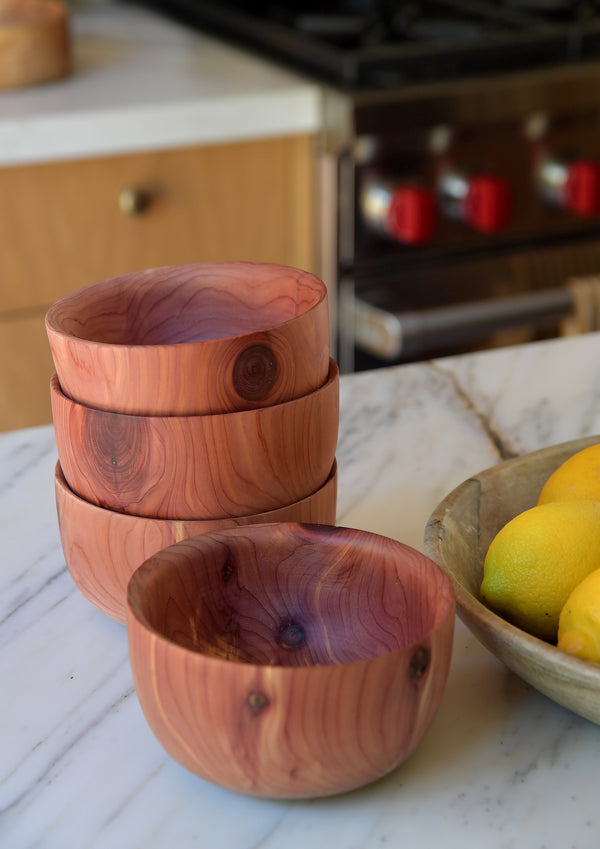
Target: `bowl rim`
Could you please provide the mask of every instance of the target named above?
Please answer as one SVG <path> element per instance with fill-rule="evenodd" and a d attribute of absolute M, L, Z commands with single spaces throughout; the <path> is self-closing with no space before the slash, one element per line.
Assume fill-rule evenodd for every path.
<path fill-rule="evenodd" d="M 600 434 L 561 442 L 503 460 L 473 475 L 453 489 L 437 506 L 428 519 L 424 534 L 425 548 L 429 555 L 449 576 L 454 586 L 459 617 L 492 654 L 497 654 L 486 643 L 479 629 L 486 629 L 515 653 L 526 654 L 528 658 L 541 657 L 548 661 L 571 684 L 590 684 L 600 689 L 600 665 L 571 656 L 560 650 L 554 645 L 525 631 L 502 617 L 489 608 L 459 580 L 452 567 L 448 564 L 441 546 L 440 531 L 444 526 L 446 516 L 467 489 L 477 485 L 482 478 L 491 477 L 500 469 L 517 467 L 530 458 L 541 458 L 572 449 L 572 454 L 590 445 L 600 442 Z"/>
<path fill-rule="evenodd" d="M 332 663 L 313 663 L 305 666 L 269 665 L 218 657 L 177 644 L 154 627 L 132 604 L 131 596 L 136 583 L 140 580 L 143 571 L 147 571 L 152 561 L 166 550 L 158 552 L 138 566 L 128 581 L 126 599 L 126 624 L 129 632 L 133 624 L 144 632 L 147 637 L 164 645 L 170 651 L 188 658 L 199 658 L 198 663 L 245 669 L 252 675 L 258 670 L 270 669 L 279 676 L 307 674 L 312 670 L 329 670 L 354 667 L 375 662 L 384 662 L 397 655 L 413 652 L 439 630 L 449 627 L 453 634 L 456 609 L 456 598 L 451 578 L 430 557 L 409 545 L 393 538 L 384 537 L 396 546 L 414 553 L 436 574 L 437 582 L 444 592 L 444 608 L 436 613 L 434 624 L 423 633 L 419 639 L 398 649 L 346 662 Z M 200 535 L 204 538 L 214 536 L 233 536 L 258 533 L 265 529 L 302 527 L 310 532 L 351 532 L 361 539 L 382 537 L 382 535 L 360 529 L 343 526 L 311 523 L 282 522 L 278 523 L 255 523 L 242 527 L 235 527 Z M 172 549 L 190 542 L 191 537 L 166 547 Z"/>
<path fill-rule="evenodd" d="M 91 511 L 96 512 L 107 519 L 111 516 L 121 517 L 119 521 L 135 523 L 143 522 L 165 526 L 170 525 L 196 525 L 200 528 L 208 523 L 214 524 L 215 522 L 233 519 L 245 519 L 249 517 L 225 517 L 221 519 L 170 519 L 155 517 L 139 516 L 135 514 L 127 513 L 102 506 L 86 500 L 70 487 L 65 477 L 59 460 L 56 461 L 54 472 L 55 486 L 60 488 L 68 498 L 83 504 Z M 298 506 L 319 494 L 329 485 L 336 481 L 338 474 L 337 458 L 334 457 L 332 467 L 327 478 L 318 489 L 296 502 L 256 514 L 267 519 L 269 515 L 276 513 L 287 507 L 294 507 Z M 241 525 L 235 527 L 246 527 L 242 523 Z"/>
<path fill-rule="evenodd" d="M 223 412 L 163 415 L 142 414 L 109 410 L 84 403 L 66 394 L 61 385 L 59 376 L 56 370 L 50 377 L 50 392 L 71 407 L 80 407 L 91 412 L 126 419 L 137 419 L 155 421 L 162 420 L 167 422 L 171 421 L 175 422 L 182 419 L 202 420 L 207 419 L 214 423 L 216 419 L 222 418 L 243 416 L 255 418 L 259 416 L 272 415 L 283 408 L 295 405 L 301 406 L 309 402 L 317 396 L 333 391 L 334 387 L 339 384 L 340 375 L 339 366 L 333 358 L 329 357 L 328 373 L 326 381 L 308 393 L 274 404 L 268 404 L 261 407 Z"/>
<path fill-rule="evenodd" d="M 48 335 L 63 339 L 67 344 L 106 351 L 117 350 L 125 352 L 143 352 L 145 348 L 154 351 L 175 351 L 195 346 L 205 348 L 208 352 L 213 347 L 277 331 L 278 329 L 285 330 L 287 326 L 308 316 L 323 304 L 328 302 L 328 290 L 323 280 L 311 271 L 277 263 L 237 260 L 235 261 L 173 264 L 132 271 L 93 282 L 66 294 L 54 302 L 46 312 L 44 321 Z M 298 280 L 307 279 L 314 283 L 318 296 L 308 309 L 297 315 L 275 324 L 239 333 L 206 340 L 187 340 L 176 342 L 152 343 L 148 345 L 125 342 L 106 342 L 73 335 L 65 330 L 57 321 L 56 315 L 76 297 L 89 290 L 101 290 L 105 285 L 137 276 L 173 272 L 179 269 L 210 268 L 226 267 L 261 267 L 274 271 L 278 269 L 295 275 Z M 150 278 L 149 283 L 157 283 Z"/>

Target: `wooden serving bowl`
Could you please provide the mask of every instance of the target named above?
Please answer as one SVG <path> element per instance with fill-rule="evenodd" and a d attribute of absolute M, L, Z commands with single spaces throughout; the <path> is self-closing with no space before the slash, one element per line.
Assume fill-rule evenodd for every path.
<path fill-rule="evenodd" d="M 523 680 L 553 700 L 595 723 L 600 723 L 600 666 L 574 658 L 558 650 L 555 646 L 529 634 L 504 620 L 481 603 L 479 592 L 487 549 L 499 529 L 517 515 L 535 505 L 543 484 L 552 472 L 574 453 L 600 441 L 600 436 L 593 436 L 553 446 L 503 462 L 467 480 L 448 495 L 430 516 L 425 531 L 425 552 L 453 579 L 459 616 L 481 642 Z"/>
<path fill-rule="evenodd" d="M 330 349 L 327 292 L 323 282 L 310 273 L 283 266 L 257 263 L 232 262 L 161 267 L 135 272 L 95 283 L 59 299 L 46 314 L 46 329 L 61 388 L 69 397 L 92 407 L 119 412 L 146 415 L 196 415 L 246 410 L 280 403 L 308 394 L 323 385 L 328 375 Z"/>
<path fill-rule="evenodd" d="M 321 487 L 330 473 L 336 451 L 339 421 L 339 369 L 332 359 L 328 380 L 321 388 L 303 397 L 264 409 L 206 416 L 137 416 L 98 410 L 73 401 L 61 392 L 56 375 L 51 378 L 51 396 L 56 443 L 63 472 L 70 487 L 83 498 L 98 505 L 138 516 L 186 519 L 211 519 L 242 516 L 275 509 L 303 499 Z"/>
<path fill-rule="evenodd" d="M 251 525 L 192 538 L 165 549 L 147 560 L 132 576 L 128 590 L 128 630 L 131 665 L 140 703 L 150 726 L 168 753 L 194 774 L 227 788 L 252 795 L 276 798 L 307 798 L 339 793 L 366 784 L 394 769 L 416 749 L 436 714 L 446 682 L 452 647 L 455 604 L 450 580 L 426 556 L 399 542 L 359 530 L 296 524 Z"/>
<path fill-rule="evenodd" d="M 58 462 L 55 469 L 55 491 L 61 541 L 66 562 L 74 582 L 84 597 L 105 615 L 122 623 L 126 621 L 126 601 L 128 581 L 137 567 L 153 554 L 176 542 L 200 534 L 253 523 L 266 523 L 294 521 L 321 524 L 335 524 L 337 497 L 337 465 L 335 461 L 331 471 L 323 486 L 307 498 L 272 511 L 239 518 L 216 520 L 166 520 L 138 517 L 105 509 L 81 499 L 69 488 Z"/>

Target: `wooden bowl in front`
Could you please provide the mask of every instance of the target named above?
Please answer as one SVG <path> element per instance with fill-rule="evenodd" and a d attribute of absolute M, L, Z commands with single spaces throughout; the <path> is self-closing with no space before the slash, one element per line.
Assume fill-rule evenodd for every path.
<path fill-rule="evenodd" d="M 399 766 L 418 746 L 438 710 L 451 659 L 455 604 L 451 582 L 439 568 L 419 552 L 399 542 L 360 530 L 295 524 L 254 525 L 196 537 L 167 548 L 145 562 L 132 576 L 128 590 L 128 630 L 131 664 L 140 703 L 152 730 L 170 755 L 200 777 L 241 793 L 276 798 L 304 798 L 336 794 L 369 783 Z"/>
<path fill-rule="evenodd" d="M 327 378 L 330 352 L 327 291 L 323 282 L 308 272 L 272 264 L 234 262 L 180 265 L 146 269 L 95 283 L 59 299 L 46 314 L 46 329 L 59 380 L 65 394 L 79 402 L 100 409 L 144 415 L 195 415 L 247 410 L 280 403 L 308 394 L 323 385 Z"/>
<path fill-rule="evenodd" d="M 218 520 L 165 520 L 139 517 L 108 510 L 83 500 L 70 489 L 57 462 L 55 470 L 55 491 L 61 541 L 66 563 L 75 584 L 84 597 L 100 611 L 111 618 L 123 623 L 126 619 L 127 584 L 135 569 L 150 556 L 176 542 L 200 534 L 253 523 L 298 522 L 333 525 L 336 520 L 337 486 L 337 465 L 334 461 L 331 472 L 323 486 L 306 498 L 273 511 L 244 517 Z"/>
<path fill-rule="evenodd" d="M 483 644 L 521 678 L 545 695 L 583 717 L 600 724 L 600 666 L 574 658 L 560 651 L 553 645 L 528 634 L 495 614 L 480 601 L 480 589 L 486 552 L 496 533 L 517 514 L 535 505 L 544 482 L 555 469 L 574 453 L 600 441 L 598 435 L 556 445 L 500 463 L 467 480 L 447 496 L 431 515 L 425 530 L 425 551 L 452 579 L 455 589 L 459 616 Z"/>

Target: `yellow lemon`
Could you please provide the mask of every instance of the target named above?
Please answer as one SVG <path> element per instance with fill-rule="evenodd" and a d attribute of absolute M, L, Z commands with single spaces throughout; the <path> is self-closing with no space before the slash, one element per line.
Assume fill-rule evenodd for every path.
<path fill-rule="evenodd" d="M 560 613 L 571 591 L 591 572 L 600 566 L 600 503 L 564 501 L 537 505 L 515 517 L 501 529 L 491 543 L 485 559 L 481 595 L 483 602 L 512 623 L 538 637 L 556 642 Z"/>
<path fill-rule="evenodd" d="M 538 500 L 538 504 L 556 501 L 575 501 L 590 500 L 600 502 L 600 444 L 596 444 L 578 452 L 569 458 L 548 477 L 542 489 Z"/>
<path fill-rule="evenodd" d="M 570 654 L 600 664 L 600 567 L 581 581 L 570 594 L 560 614 L 558 633 L 558 648 Z"/>

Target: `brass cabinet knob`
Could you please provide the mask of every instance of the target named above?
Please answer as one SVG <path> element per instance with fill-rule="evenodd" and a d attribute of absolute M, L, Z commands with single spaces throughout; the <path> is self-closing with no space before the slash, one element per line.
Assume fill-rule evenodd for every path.
<path fill-rule="evenodd" d="M 119 208 L 124 214 L 132 216 L 139 215 L 146 211 L 150 203 L 150 196 L 148 192 L 140 188 L 127 187 L 121 190 L 118 199 L 118 204 Z"/>

